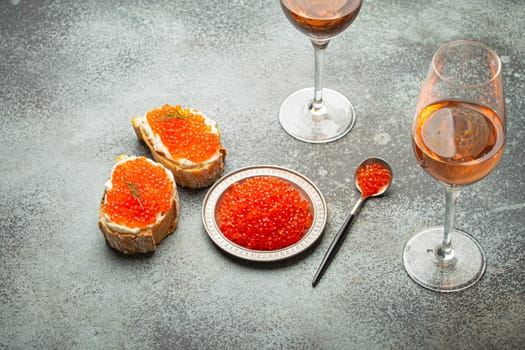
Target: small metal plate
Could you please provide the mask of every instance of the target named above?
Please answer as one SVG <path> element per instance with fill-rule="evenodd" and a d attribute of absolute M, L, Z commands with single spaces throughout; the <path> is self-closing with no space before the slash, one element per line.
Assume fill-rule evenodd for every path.
<path fill-rule="evenodd" d="M 312 245 L 322 235 L 327 219 L 327 209 L 325 201 L 319 189 L 307 178 L 299 173 L 286 168 L 274 166 L 254 166 L 236 170 L 224 176 L 211 187 L 206 196 L 203 203 L 202 216 L 204 226 L 209 236 L 215 244 L 228 253 L 240 258 L 253 261 L 275 261 L 284 259 L 298 254 L 302 252 Z M 287 247 L 277 250 L 266 251 L 258 250 L 253 250 L 240 246 L 227 239 L 222 233 L 219 228 L 216 219 L 216 207 L 225 191 L 233 184 L 248 178 L 256 176 L 270 176 L 277 177 L 286 181 L 300 191 L 302 197 L 310 202 L 310 207 L 312 211 L 313 219 L 312 225 L 300 241 Z"/>

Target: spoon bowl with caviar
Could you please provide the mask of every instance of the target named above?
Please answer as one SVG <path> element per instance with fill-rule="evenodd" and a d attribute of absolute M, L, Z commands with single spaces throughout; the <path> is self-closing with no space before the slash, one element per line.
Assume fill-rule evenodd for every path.
<path fill-rule="evenodd" d="M 313 288 L 317 285 L 323 274 L 342 244 L 348 233 L 353 219 L 358 213 L 360 209 L 366 200 L 371 197 L 376 197 L 385 193 L 390 186 L 392 179 L 392 170 L 388 163 L 382 159 L 373 157 L 363 160 L 356 168 L 355 177 L 355 185 L 361 195 L 334 238 L 314 276 L 312 283 Z"/>

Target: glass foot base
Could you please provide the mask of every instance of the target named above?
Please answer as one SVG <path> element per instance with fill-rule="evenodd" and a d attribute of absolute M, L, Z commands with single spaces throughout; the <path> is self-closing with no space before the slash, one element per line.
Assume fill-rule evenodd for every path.
<path fill-rule="evenodd" d="M 337 140 L 347 134 L 351 129 L 355 122 L 355 114 L 353 106 L 346 97 L 336 91 L 329 89 L 323 89 L 323 96 L 324 106 L 317 111 L 310 108 L 314 94 L 314 88 L 306 88 L 293 93 L 286 98 L 281 105 L 279 112 L 279 121 L 284 130 L 292 136 L 304 142 L 317 143 L 324 143 Z"/>
<path fill-rule="evenodd" d="M 454 229 L 451 235 L 452 239 L 452 247 L 454 251 L 454 258 L 447 261 L 439 260 L 435 254 L 435 249 L 441 244 L 443 237 L 443 227 L 432 227 L 418 233 L 412 237 L 406 242 L 403 253 L 403 263 L 408 274 L 415 282 L 428 289 L 440 292 L 450 292 L 462 290 L 471 286 L 481 279 L 485 271 L 486 265 L 486 257 L 479 243 L 470 235 L 462 231 Z"/>

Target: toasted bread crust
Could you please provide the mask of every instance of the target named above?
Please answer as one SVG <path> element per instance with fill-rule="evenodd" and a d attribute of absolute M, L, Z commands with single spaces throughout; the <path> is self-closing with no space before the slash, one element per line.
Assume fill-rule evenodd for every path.
<path fill-rule="evenodd" d="M 221 177 L 224 169 L 224 161 L 226 154 L 226 150 L 221 143 L 219 151 L 220 156 L 212 162 L 202 164 L 198 164 L 190 167 L 184 166 L 178 162 L 168 158 L 161 153 L 156 151 L 151 140 L 148 137 L 146 133 L 143 129 L 139 120 L 140 117 L 134 117 L 132 120 L 132 124 L 138 139 L 144 142 L 150 150 L 154 159 L 166 167 L 173 173 L 176 183 L 182 187 L 193 188 L 201 188 L 209 186 Z"/>
<path fill-rule="evenodd" d="M 104 200 L 106 192 L 104 192 L 99 208 L 99 227 L 109 245 L 113 248 L 127 255 L 152 252 L 156 250 L 156 246 L 166 237 L 170 234 L 173 233 L 177 226 L 180 209 L 180 205 L 178 193 L 176 187 L 174 187 L 174 194 L 170 204 L 170 208 L 161 221 L 155 224 L 150 228 L 146 229 L 142 229 L 136 234 L 116 232 L 107 225 L 107 221 L 104 210 Z"/>

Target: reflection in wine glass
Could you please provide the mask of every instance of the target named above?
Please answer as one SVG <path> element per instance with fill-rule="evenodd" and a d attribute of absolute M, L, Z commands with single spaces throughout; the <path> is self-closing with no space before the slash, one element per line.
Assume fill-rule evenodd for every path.
<path fill-rule="evenodd" d="M 470 41 L 456 41 L 443 46 L 435 53 L 427 78 L 423 84 L 416 108 L 416 113 L 412 127 L 412 142 L 416 160 L 427 173 L 444 185 L 446 194 L 445 222 L 443 227 L 428 228 L 409 239 L 405 245 L 403 256 L 404 265 L 411 278 L 421 285 L 429 289 L 442 292 L 457 291 L 470 287 L 482 277 L 486 266 L 486 258 L 480 244 L 467 233 L 454 228 L 454 211 L 456 202 L 463 187 L 478 181 L 490 173 L 499 161 L 504 150 L 506 135 L 506 118 L 500 60 L 496 53 L 483 44 Z"/>
<path fill-rule="evenodd" d="M 350 131 L 355 121 L 355 114 L 352 104 L 342 94 L 330 89 L 323 89 L 323 54 L 329 43 L 330 39 L 343 31 L 354 21 L 361 7 L 362 0 L 280 0 L 282 10 L 290 22 L 300 31 L 308 36 L 313 44 L 315 56 L 315 87 L 303 89 L 293 93 L 286 98 L 281 105 L 279 113 L 279 119 L 282 126 L 290 135 L 305 142 L 322 143 L 338 139 Z"/>

